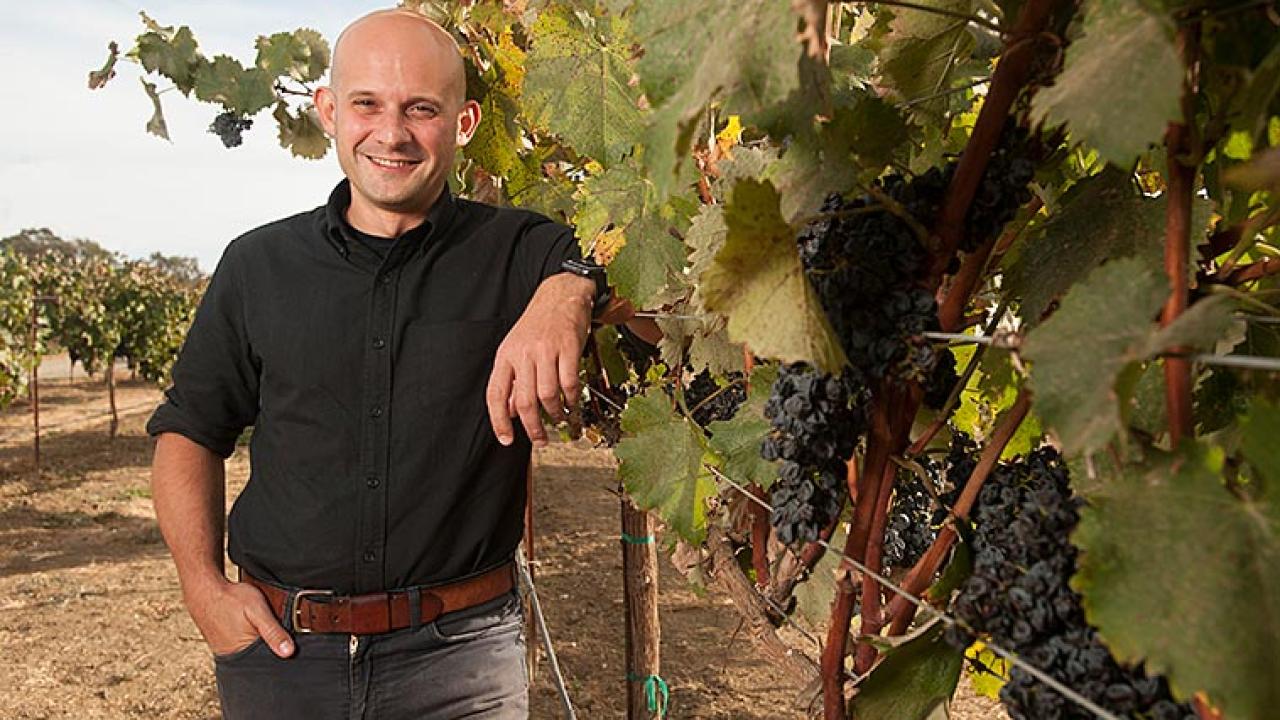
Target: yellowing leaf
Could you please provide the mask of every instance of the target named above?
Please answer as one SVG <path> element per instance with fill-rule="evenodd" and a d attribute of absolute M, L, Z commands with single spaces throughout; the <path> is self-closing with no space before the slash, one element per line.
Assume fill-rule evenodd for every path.
<path fill-rule="evenodd" d="M 702 276 L 697 292 L 705 308 L 727 315 L 729 335 L 734 341 L 746 343 L 754 353 L 788 362 L 808 362 L 828 372 L 837 372 L 848 362 L 816 295 L 804 274 L 792 231 L 780 214 L 780 197 L 771 183 L 747 179 L 738 182 L 724 211 L 726 234 L 724 244 Z"/>
<path fill-rule="evenodd" d="M 626 243 L 626 238 L 622 227 L 615 227 L 600 233 L 595 242 L 593 255 L 596 262 L 601 265 L 609 265 L 619 251 Z"/>

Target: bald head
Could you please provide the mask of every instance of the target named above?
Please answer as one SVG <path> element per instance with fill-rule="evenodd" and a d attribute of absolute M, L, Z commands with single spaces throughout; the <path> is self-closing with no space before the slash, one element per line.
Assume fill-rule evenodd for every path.
<path fill-rule="evenodd" d="M 396 60 L 408 58 L 433 65 L 447 82 L 447 101 L 458 107 L 464 102 L 466 90 L 465 69 L 458 45 L 451 35 L 438 24 L 419 13 L 405 8 L 395 8 L 372 12 L 350 23 L 339 36 L 335 44 L 329 82 L 336 92 L 350 91 L 352 83 L 373 65 L 402 67 L 405 63 Z"/>

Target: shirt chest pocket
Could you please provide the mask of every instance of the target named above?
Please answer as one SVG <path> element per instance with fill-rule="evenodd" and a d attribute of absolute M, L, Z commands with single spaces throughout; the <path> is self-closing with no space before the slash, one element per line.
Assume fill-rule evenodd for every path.
<path fill-rule="evenodd" d="M 448 424 L 449 413 L 484 410 L 485 402 L 484 395 L 497 347 L 505 335 L 507 324 L 501 318 L 433 323 L 413 323 L 407 328 L 401 366 L 416 376 L 410 385 L 414 386 L 417 397 L 427 411 Z"/>

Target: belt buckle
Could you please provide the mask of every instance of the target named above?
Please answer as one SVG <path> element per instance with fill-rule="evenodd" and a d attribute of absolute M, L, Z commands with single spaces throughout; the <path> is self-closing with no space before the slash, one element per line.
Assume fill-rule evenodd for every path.
<path fill-rule="evenodd" d="M 300 609 L 300 600 L 305 597 L 311 596 L 324 597 L 332 597 L 336 594 L 331 590 L 301 589 L 292 595 L 288 603 L 287 610 L 292 622 L 291 623 L 295 632 L 301 634 L 310 634 L 316 632 L 308 627 L 303 627 L 299 625 Z"/>

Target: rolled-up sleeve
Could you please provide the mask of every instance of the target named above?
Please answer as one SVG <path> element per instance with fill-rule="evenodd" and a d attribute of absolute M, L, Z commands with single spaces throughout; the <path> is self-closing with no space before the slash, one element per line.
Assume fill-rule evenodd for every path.
<path fill-rule="evenodd" d="M 241 432 L 255 421 L 258 410 L 260 363 L 249 341 L 245 319 L 245 301 L 238 264 L 238 241 L 233 241 L 224 252 L 198 308 L 173 369 L 171 387 L 165 391 L 165 399 L 148 421 L 146 429 L 152 437 L 167 432 L 179 433 L 224 458 L 229 457 Z"/>

